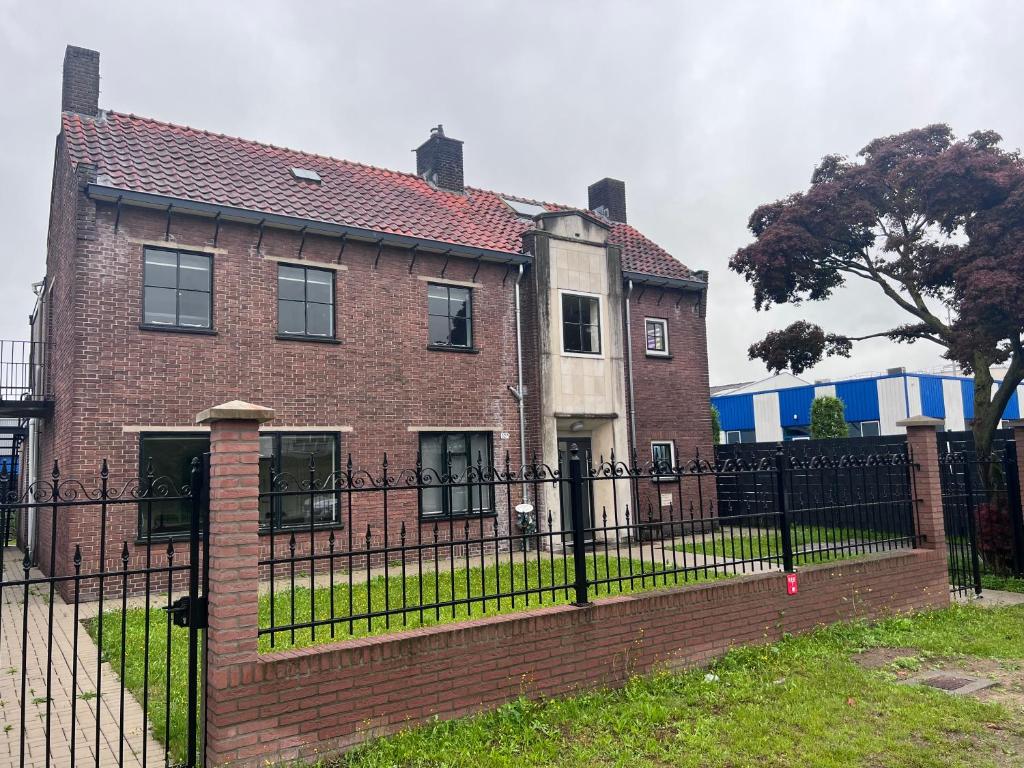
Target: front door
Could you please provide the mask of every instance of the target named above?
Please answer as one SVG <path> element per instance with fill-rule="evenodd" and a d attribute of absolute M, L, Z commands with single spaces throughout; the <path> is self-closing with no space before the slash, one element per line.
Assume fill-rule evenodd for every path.
<path fill-rule="evenodd" d="M 571 494 L 568 480 L 570 476 L 570 449 L 573 444 L 577 446 L 580 459 L 582 472 L 585 479 L 582 485 L 582 495 L 584 508 L 587 512 L 587 526 L 594 528 L 593 501 L 590 481 L 586 480 L 587 468 L 592 462 L 592 447 L 590 438 L 574 438 L 560 438 L 558 442 L 559 467 L 560 475 L 563 479 L 559 485 L 560 491 L 560 506 L 562 530 L 567 532 L 565 538 L 566 542 L 572 542 Z M 588 541 L 592 538 L 592 534 L 588 534 Z"/>

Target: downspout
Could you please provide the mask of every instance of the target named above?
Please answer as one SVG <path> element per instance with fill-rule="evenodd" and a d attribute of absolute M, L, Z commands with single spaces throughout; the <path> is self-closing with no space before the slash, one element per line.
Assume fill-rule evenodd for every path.
<path fill-rule="evenodd" d="M 630 278 L 627 282 L 627 289 L 625 301 L 627 370 L 627 384 L 629 400 L 629 429 L 631 454 L 637 454 L 635 419 L 636 410 L 633 383 L 633 366 L 631 320 L 631 307 L 630 300 L 633 290 L 633 282 Z M 632 462 L 632 455 L 627 458 L 627 463 Z"/>
<path fill-rule="evenodd" d="M 515 285 L 515 306 L 517 353 L 517 385 L 516 398 L 518 402 L 520 434 L 520 470 L 526 466 L 525 422 L 525 395 L 523 377 L 523 366 L 520 295 L 520 284 L 524 271 L 524 264 L 519 264 Z M 526 502 L 528 497 L 527 490 L 527 484 L 523 483 L 522 488 L 523 501 Z"/>

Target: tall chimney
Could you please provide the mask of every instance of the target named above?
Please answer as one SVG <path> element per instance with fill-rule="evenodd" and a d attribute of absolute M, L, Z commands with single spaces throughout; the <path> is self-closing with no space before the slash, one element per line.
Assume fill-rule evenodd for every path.
<path fill-rule="evenodd" d="M 436 128 L 431 129 L 430 138 L 415 150 L 417 159 L 417 175 L 425 179 L 439 188 L 459 192 L 464 192 L 463 149 L 463 142 L 445 136 L 443 126 L 439 124 Z"/>
<path fill-rule="evenodd" d="M 98 115 L 99 85 L 99 52 L 70 45 L 66 47 L 63 68 L 62 99 L 61 111 L 78 113 L 93 116 Z"/>
<path fill-rule="evenodd" d="M 588 187 L 589 209 L 601 213 L 609 219 L 616 222 L 626 223 L 627 219 L 626 214 L 625 185 L 622 181 L 606 177 Z"/>

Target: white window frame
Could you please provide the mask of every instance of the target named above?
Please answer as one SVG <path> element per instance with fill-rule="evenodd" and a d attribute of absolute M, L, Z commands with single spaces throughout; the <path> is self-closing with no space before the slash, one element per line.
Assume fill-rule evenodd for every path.
<path fill-rule="evenodd" d="M 650 317 L 645 317 L 645 330 L 644 335 L 645 351 L 647 356 L 658 357 L 666 357 L 670 356 L 670 346 L 668 320 L 666 318 Z M 648 337 L 648 323 L 656 323 L 662 325 L 665 342 L 665 351 L 650 350 L 647 345 Z"/>
<path fill-rule="evenodd" d="M 655 480 L 665 479 L 672 480 L 674 476 L 664 476 L 656 474 L 657 468 L 655 464 L 654 453 L 654 447 L 657 445 L 668 445 L 670 450 L 670 462 L 673 469 L 676 467 L 676 454 L 674 440 L 652 440 L 650 444 L 651 449 L 652 467 L 652 474 L 656 475 Z"/>
<path fill-rule="evenodd" d="M 560 337 L 560 349 L 562 356 L 596 360 L 603 359 L 606 353 L 606 347 L 603 336 L 606 325 L 606 319 L 604 313 L 604 303 L 602 295 L 585 291 L 565 289 L 558 289 L 558 301 L 559 313 L 558 330 Z M 563 314 L 563 295 L 580 296 L 596 299 L 598 304 L 599 332 L 599 353 L 591 353 L 573 352 L 565 350 L 564 319 Z"/>
<path fill-rule="evenodd" d="M 870 435 L 873 436 L 881 436 L 881 431 L 880 420 L 866 420 L 859 422 L 860 433 L 863 438 L 863 428 L 865 424 L 875 424 L 878 428 L 878 435 Z"/>
<path fill-rule="evenodd" d="M 724 430 L 725 436 L 726 444 L 742 444 L 742 430 Z M 739 439 L 734 443 L 730 441 L 729 436 L 735 434 Z"/>

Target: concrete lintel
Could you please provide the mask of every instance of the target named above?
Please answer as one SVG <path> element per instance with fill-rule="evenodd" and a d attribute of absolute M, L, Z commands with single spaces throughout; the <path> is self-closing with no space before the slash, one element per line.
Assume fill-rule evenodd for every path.
<path fill-rule="evenodd" d="M 268 422 L 274 418 L 275 413 L 273 409 L 251 404 L 240 400 L 234 400 L 207 409 L 199 413 L 196 418 L 196 424 L 206 424 L 214 421 L 227 420 L 254 421 L 261 423 Z"/>
<path fill-rule="evenodd" d="M 896 426 L 908 428 L 913 427 L 934 427 L 938 428 L 943 426 L 945 422 L 941 419 L 921 415 L 917 415 L 909 418 L 896 421 Z"/>

